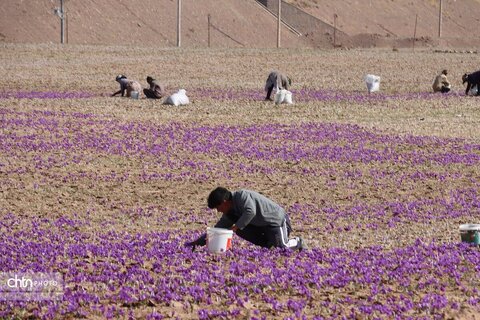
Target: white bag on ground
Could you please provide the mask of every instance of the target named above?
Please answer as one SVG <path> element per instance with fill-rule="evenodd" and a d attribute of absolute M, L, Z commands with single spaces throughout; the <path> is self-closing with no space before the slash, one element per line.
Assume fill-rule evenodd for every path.
<path fill-rule="evenodd" d="M 365 77 L 365 81 L 367 88 L 368 92 L 370 93 L 374 92 L 379 91 L 380 87 L 380 77 L 375 75 L 369 74 L 368 73 Z"/>
<path fill-rule="evenodd" d="M 285 98 L 283 102 L 284 103 L 289 104 L 293 104 L 293 97 L 292 92 L 291 92 L 287 90 L 284 91 L 286 91 L 285 94 Z"/>
<path fill-rule="evenodd" d="M 285 98 L 286 90 L 285 90 L 281 89 L 283 90 L 277 90 L 274 97 L 275 104 L 279 104 L 283 103 L 283 102 Z"/>
<path fill-rule="evenodd" d="M 293 102 L 292 94 L 290 91 L 283 89 L 281 89 L 276 92 L 274 100 L 275 102 L 275 104 L 283 104 L 281 103 L 292 104 Z"/>
<path fill-rule="evenodd" d="M 165 100 L 164 104 L 170 105 L 174 105 L 176 106 L 189 104 L 189 99 L 186 94 L 186 90 L 185 89 L 181 89 L 176 93 L 175 93 L 170 96 Z"/>

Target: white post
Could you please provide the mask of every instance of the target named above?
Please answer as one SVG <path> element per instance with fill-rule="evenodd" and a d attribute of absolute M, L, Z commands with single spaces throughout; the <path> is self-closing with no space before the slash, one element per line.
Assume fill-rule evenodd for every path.
<path fill-rule="evenodd" d="M 281 1 L 283 0 L 278 0 L 278 13 L 277 30 L 277 48 L 280 48 L 281 44 L 280 42 L 281 36 L 280 29 L 281 31 Z"/>
<path fill-rule="evenodd" d="M 334 48 L 336 48 L 336 32 L 337 28 L 336 27 L 336 21 L 338 16 L 335 12 L 334 17 L 334 27 L 333 42 Z"/>
<path fill-rule="evenodd" d="M 208 17 L 208 46 L 210 49 L 211 41 L 210 31 L 211 21 L 211 16 L 209 13 L 207 17 Z"/>
<path fill-rule="evenodd" d="M 64 0 L 60 0 L 60 10 L 61 28 L 61 43 L 64 44 L 65 42 L 65 26 L 64 19 L 65 21 L 64 4 Z"/>
<path fill-rule="evenodd" d="M 417 24 L 418 14 L 416 14 L 415 22 L 414 31 L 412 46 L 413 52 L 415 49 L 415 42 L 416 36 Z"/>
<path fill-rule="evenodd" d="M 177 3 L 177 47 L 181 47 L 181 0 L 178 0 Z"/>
<path fill-rule="evenodd" d="M 443 0 L 440 0 L 439 11 L 439 20 L 438 33 L 438 37 L 441 38 L 442 30 L 442 8 Z"/>

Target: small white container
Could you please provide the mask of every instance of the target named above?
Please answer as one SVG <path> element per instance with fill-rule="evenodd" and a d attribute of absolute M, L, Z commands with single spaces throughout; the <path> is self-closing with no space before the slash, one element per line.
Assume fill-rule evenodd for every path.
<path fill-rule="evenodd" d="M 132 99 L 139 99 L 139 92 L 137 91 L 132 91 L 130 95 Z"/>
<path fill-rule="evenodd" d="M 222 253 L 227 251 L 231 249 L 232 245 L 233 231 L 228 229 L 218 228 L 213 228 L 207 227 L 207 248 L 210 253 Z"/>

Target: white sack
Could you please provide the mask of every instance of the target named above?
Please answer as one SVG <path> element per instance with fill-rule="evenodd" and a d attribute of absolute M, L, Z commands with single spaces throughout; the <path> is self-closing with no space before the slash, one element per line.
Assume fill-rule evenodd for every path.
<path fill-rule="evenodd" d="M 289 104 L 293 104 L 293 97 L 292 92 L 291 92 L 287 90 L 286 89 L 285 98 L 283 102 L 284 103 Z"/>
<path fill-rule="evenodd" d="M 275 104 L 283 104 L 281 103 L 291 104 L 293 103 L 292 92 L 289 91 L 284 89 L 281 89 L 276 92 L 274 100 L 275 102 Z"/>
<path fill-rule="evenodd" d="M 368 73 L 365 77 L 365 81 L 367 88 L 368 92 L 370 93 L 374 92 L 379 91 L 380 87 L 380 77 L 375 75 L 369 74 Z"/>
<path fill-rule="evenodd" d="M 286 91 L 286 90 L 281 89 L 283 90 L 277 90 L 274 97 L 275 104 L 279 104 L 283 103 L 284 99 L 285 99 Z"/>
<path fill-rule="evenodd" d="M 176 93 L 175 93 L 170 96 L 165 100 L 164 104 L 179 106 L 180 105 L 184 105 L 189 104 L 189 99 L 186 94 L 186 90 L 185 89 L 181 89 Z"/>

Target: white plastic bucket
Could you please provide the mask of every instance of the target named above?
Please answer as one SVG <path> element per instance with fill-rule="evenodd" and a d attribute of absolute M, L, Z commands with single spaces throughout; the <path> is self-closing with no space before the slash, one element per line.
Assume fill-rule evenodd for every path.
<path fill-rule="evenodd" d="M 130 95 L 132 99 L 139 99 L 139 92 L 137 91 L 132 91 Z"/>
<path fill-rule="evenodd" d="M 379 91 L 380 85 L 380 77 L 375 75 L 369 74 L 368 73 L 365 77 L 365 81 L 367 88 L 368 92 L 370 93 L 374 92 Z"/>
<path fill-rule="evenodd" d="M 462 242 L 475 243 L 473 244 L 479 245 L 480 243 L 480 224 L 461 224 L 459 228 Z"/>
<path fill-rule="evenodd" d="M 207 227 L 207 248 L 210 253 L 222 253 L 226 251 L 231 249 L 232 245 L 233 231 L 228 229 L 218 228 L 213 228 Z"/>

